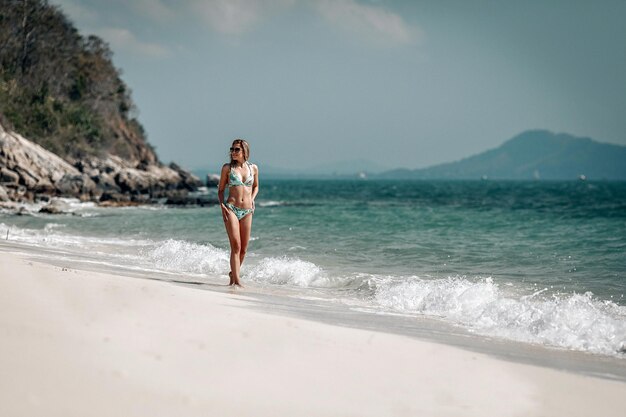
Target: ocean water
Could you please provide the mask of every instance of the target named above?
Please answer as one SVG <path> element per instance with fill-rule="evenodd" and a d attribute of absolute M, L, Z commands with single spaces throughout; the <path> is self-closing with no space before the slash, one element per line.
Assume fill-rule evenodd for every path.
<path fill-rule="evenodd" d="M 317 298 L 347 306 L 363 314 L 383 314 L 436 319 L 478 335 L 604 355 L 626 358 L 626 182 L 417 181 L 269 180 L 261 184 L 249 250 L 241 275 L 249 291 L 288 292 L 290 297 Z M 194 279 L 199 282 L 228 282 L 228 245 L 219 207 L 168 208 L 164 207 L 109 208 L 68 200 L 73 214 L 18 216 L 0 212 L 0 238 L 21 245 L 45 248 L 64 259 L 79 258 L 93 263 L 140 271 L 156 271 Z"/>

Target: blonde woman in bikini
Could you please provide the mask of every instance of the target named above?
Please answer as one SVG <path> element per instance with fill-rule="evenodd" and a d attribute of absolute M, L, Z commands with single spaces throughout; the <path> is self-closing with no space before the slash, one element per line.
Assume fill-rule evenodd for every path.
<path fill-rule="evenodd" d="M 224 164 L 222 168 L 218 190 L 218 196 L 224 221 L 230 244 L 230 264 L 231 270 L 229 274 L 231 286 L 242 286 L 240 280 L 240 268 L 245 256 L 250 236 L 256 197 L 259 189 L 258 172 L 258 167 L 248 161 L 249 155 L 249 145 L 244 139 L 235 139 L 230 149 L 230 163 Z M 224 201 L 224 191 L 228 187 L 228 198 Z"/>

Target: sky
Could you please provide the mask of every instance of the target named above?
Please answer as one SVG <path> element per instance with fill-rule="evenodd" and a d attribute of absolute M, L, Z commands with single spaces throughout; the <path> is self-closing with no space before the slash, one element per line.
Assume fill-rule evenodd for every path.
<path fill-rule="evenodd" d="M 489 150 L 527 129 L 544 129 L 592 138 L 605 143 L 626 144 L 626 1 L 532 0 L 395 0 L 50 0 L 51 4 L 59 5 L 83 35 L 95 34 L 103 38 L 112 48 L 114 64 L 121 70 L 138 110 L 138 117 L 163 163 L 174 161 L 190 169 L 221 166 L 227 159 L 227 151 L 233 138 L 242 137 L 250 142 L 251 160 L 259 165 L 296 169 L 365 159 L 383 168 L 421 168 L 455 160 Z"/>

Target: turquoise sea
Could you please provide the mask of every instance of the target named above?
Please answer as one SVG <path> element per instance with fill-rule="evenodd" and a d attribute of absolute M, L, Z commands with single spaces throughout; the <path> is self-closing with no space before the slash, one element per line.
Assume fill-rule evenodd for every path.
<path fill-rule="evenodd" d="M 626 182 L 419 181 L 329 180 L 269 180 L 261 182 L 248 256 L 241 273 L 248 291 L 286 292 L 294 299 L 321 299 L 346 306 L 359 314 L 384 314 L 418 319 L 434 318 L 477 335 L 626 358 Z M 37 206 L 27 207 L 33 214 L 20 216 L 0 212 L 0 239 L 20 245 L 42 248 L 57 259 L 72 259 L 134 271 L 165 273 L 199 283 L 228 283 L 228 245 L 219 207 L 169 207 L 103 208 L 68 200 L 73 214 L 57 215 L 36 214 Z"/>

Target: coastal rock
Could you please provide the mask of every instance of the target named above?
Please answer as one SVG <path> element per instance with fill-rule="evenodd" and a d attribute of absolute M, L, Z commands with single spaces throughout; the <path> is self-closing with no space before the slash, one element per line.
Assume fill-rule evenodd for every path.
<path fill-rule="evenodd" d="M 55 193 L 56 188 L 49 179 L 45 178 L 41 178 L 37 183 L 34 188 L 34 192 L 37 194 L 51 195 Z"/>
<path fill-rule="evenodd" d="M 56 186 L 56 182 L 66 176 L 75 176 L 80 175 L 79 171 L 58 156 L 31 142 L 14 132 L 7 132 L 0 124 L 0 177 L 2 182 L 12 190 L 7 193 L 12 200 L 32 200 L 36 192 L 53 192 L 48 184 Z"/>
<path fill-rule="evenodd" d="M 196 188 L 203 186 L 202 181 L 198 177 L 187 171 L 183 169 L 175 163 L 171 163 L 169 167 L 179 175 L 180 179 L 181 186 L 189 191 L 193 191 L 198 189 Z"/>
<path fill-rule="evenodd" d="M 170 199 L 173 204 L 196 204 L 194 198 L 188 198 L 189 192 L 197 191 L 203 184 L 199 178 L 175 164 L 165 166 L 148 158 L 143 160 L 126 160 L 114 155 L 108 154 L 101 158 L 89 157 L 76 161 L 72 165 L 58 156 L 31 142 L 14 132 L 6 131 L 0 123 L 0 181 L 9 200 L 22 201 L 45 200 L 55 196 L 74 197 L 99 202 L 111 202 L 147 204 L 153 202 L 160 202 Z"/>
<path fill-rule="evenodd" d="M 39 211 L 39 213 L 54 214 L 60 214 L 67 213 L 69 209 L 69 205 L 62 201 L 57 199 L 53 199 L 46 205 L 42 207 Z"/>
<path fill-rule="evenodd" d="M 12 171 L 20 177 L 20 184 L 26 176 L 33 179 L 48 178 L 53 182 L 57 178 L 66 174 L 79 174 L 75 168 L 58 156 L 46 150 L 42 147 L 24 138 L 20 135 L 14 132 L 7 132 L 0 124 L 0 167 L 6 170 Z"/>
<path fill-rule="evenodd" d="M 16 215 L 21 216 L 32 216 L 32 212 L 25 207 L 23 206 L 16 206 L 15 213 Z"/>
<path fill-rule="evenodd" d="M 94 182 L 99 190 L 102 190 L 102 192 L 111 192 L 120 193 L 121 189 L 112 176 L 104 172 L 100 173 L 101 174 L 90 175 L 90 177 Z"/>
<path fill-rule="evenodd" d="M 151 184 L 149 176 L 144 172 L 134 169 L 123 169 L 116 174 L 115 181 L 123 193 L 141 193 L 148 192 Z"/>
<path fill-rule="evenodd" d="M 206 186 L 209 187 L 217 187 L 219 184 L 220 176 L 216 174 L 214 174 L 209 173 L 206 177 Z"/>
<path fill-rule="evenodd" d="M 3 167 L 3 168 L 0 169 L 0 183 L 2 183 L 16 185 L 19 183 L 19 176 L 18 174 Z"/>
<path fill-rule="evenodd" d="M 74 175 L 70 174 L 66 174 L 57 181 L 55 185 L 59 195 L 68 196 L 79 196 L 92 193 L 95 190 L 96 186 L 95 182 L 90 179 L 86 174 L 78 174 Z"/>
<path fill-rule="evenodd" d="M 2 185 L 0 185 L 0 202 L 5 202 L 9 201 L 9 197 L 6 191 Z"/>
<path fill-rule="evenodd" d="M 115 205 L 116 202 L 123 203 L 128 203 L 132 201 L 130 195 L 117 192 L 104 192 L 99 199 L 100 203 L 109 203 L 105 205 Z"/>
<path fill-rule="evenodd" d="M 84 173 L 89 173 L 90 178 L 97 184 L 97 188 L 103 192 L 100 198 L 101 202 L 119 201 L 123 203 L 131 200 L 138 202 L 148 203 L 157 200 L 172 197 L 177 200 L 185 197 L 187 192 L 196 191 L 201 184 L 201 180 L 187 171 L 174 164 L 168 167 L 158 164 L 147 164 L 143 162 L 138 163 L 124 160 L 114 155 L 109 155 L 102 159 L 92 158 L 79 161 L 75 166 Z M 122 198 L 123 195 L 129 195 L 133 197 Z"/>

